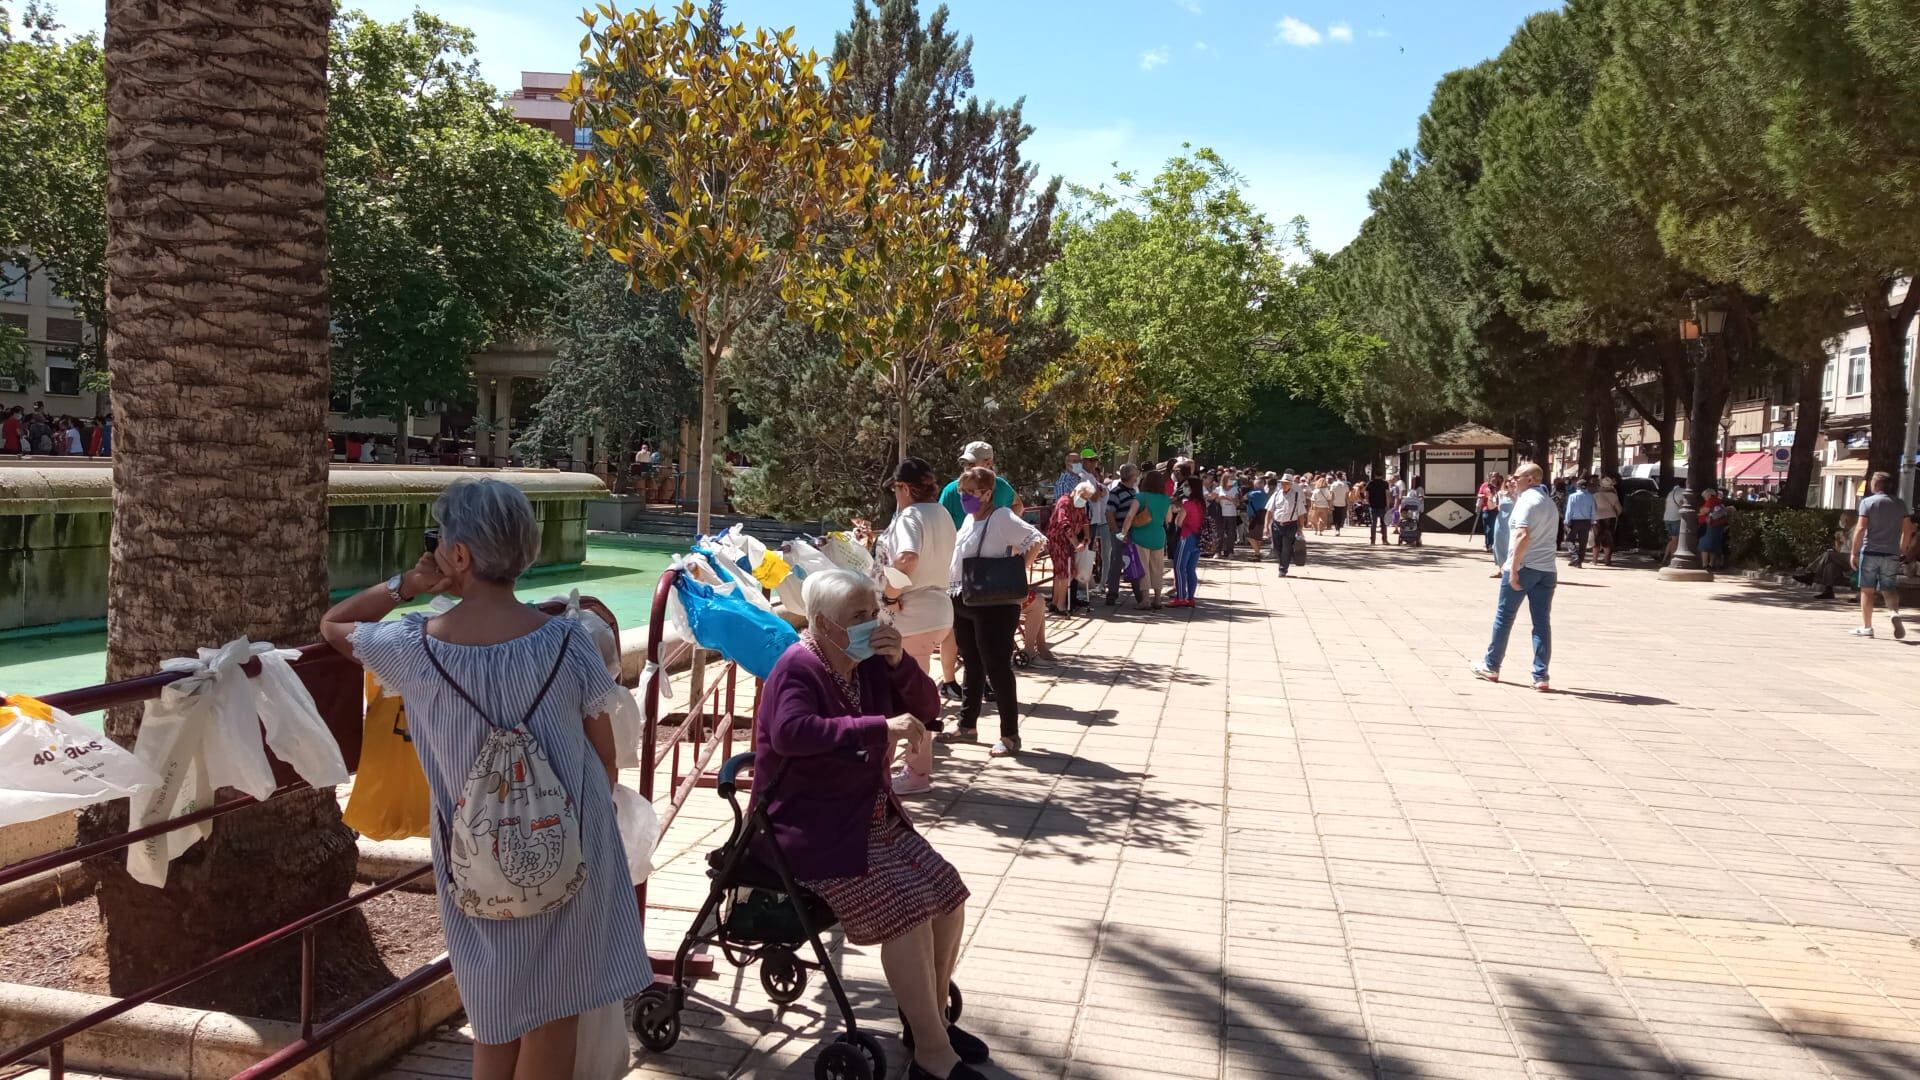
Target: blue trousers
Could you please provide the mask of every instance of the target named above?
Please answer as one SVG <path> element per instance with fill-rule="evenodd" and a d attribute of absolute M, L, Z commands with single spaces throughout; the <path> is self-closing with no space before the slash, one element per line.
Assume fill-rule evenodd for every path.
<path fill-rule="evenodd" d="M 1520 587 L 1515 590 L 1508 575 L 1502 574 L 1492 637 L 1484 659 L 1485 668 L 1499 672 L 1522 602 L 1527 604 L 1532 627 L 1533 659 L 1533 679 L 1537 682 L 1547 680 L 1551 651 L 1551 604 L 1558 577 L 1552 572 L 1522 567 L 1519 572 Z"/>
<path fill-rule="evenodd" d="M 1174 594 L 1176 599 L 1193 599 L 1197 596 L 1198 578 L 1198 564 L 1200 556 L 1200 535 L 1181 537 L 1175 564 Z"/>

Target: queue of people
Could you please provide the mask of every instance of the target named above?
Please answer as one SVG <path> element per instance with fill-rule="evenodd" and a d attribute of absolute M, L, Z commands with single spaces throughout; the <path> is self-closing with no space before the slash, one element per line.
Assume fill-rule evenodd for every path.
<path fill-rule="evenodd" d="M 15 405 L 0 413 L 0 453 L 19 456 L 107 457 L 112 455 L 113 432 L 111 414 L 102 414 L 86 420 L 70 415 L 55 416 L 47 412 L 44 402 L 36 401 L 31 410 Z"/>

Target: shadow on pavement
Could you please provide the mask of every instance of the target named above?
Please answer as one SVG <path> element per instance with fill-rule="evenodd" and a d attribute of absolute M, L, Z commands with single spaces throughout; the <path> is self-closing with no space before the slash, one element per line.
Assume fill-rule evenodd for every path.
<path fill-rule="evenodd" d="M 1555 694 L 1606 703 L 1640 706 L 1671 706 L 1677 704 L 1672 700 L 1649 695 L 1575 688 L 1560 687 L 1553 690 Z"/>

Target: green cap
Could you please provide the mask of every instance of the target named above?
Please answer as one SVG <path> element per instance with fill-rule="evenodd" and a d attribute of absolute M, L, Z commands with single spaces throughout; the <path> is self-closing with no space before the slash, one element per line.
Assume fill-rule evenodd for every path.
<path fill-rule="evenodd" d="M 1080 453 L 1083 458 L 1088 457 L 1098 457 L 1098 453 L 1092 448 L 1082 449 Z"/>

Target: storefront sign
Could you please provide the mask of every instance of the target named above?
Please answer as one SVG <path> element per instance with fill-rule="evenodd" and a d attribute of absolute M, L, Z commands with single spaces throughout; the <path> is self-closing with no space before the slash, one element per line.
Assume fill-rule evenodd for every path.
<path fill-rule="evenodd" d="M 1475 461 L 1475 451 L 1470 449 L 1427 449 L 1420 452 L 1426 461 L 1432 462 L 1449 461 Z"/>

